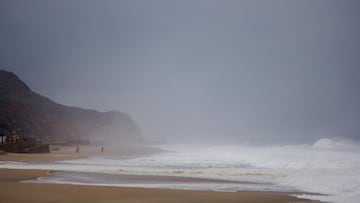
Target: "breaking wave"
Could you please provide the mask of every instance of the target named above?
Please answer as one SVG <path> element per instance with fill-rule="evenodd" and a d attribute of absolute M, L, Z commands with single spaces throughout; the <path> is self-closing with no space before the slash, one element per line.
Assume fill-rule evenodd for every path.
<path fill-rule="evenodd" d="M 360 152 L 360 146 L 346 140 L 323 138 L 311 145 L 258 147 L 230 145 L 225 146 L 203 145 L 164 145 L 158 146 L 165 151 L 151 156 L 128 159 L 93 157 L 87 159 L 62 161 L 47 164 L 29 163 L 0 162 L 0 168 L 31 168 L 98 173 L 117 174 L 181 176 L 256 182 L 261 184 L 255 186 L 238 184 L 226 185 L 206 184 L 199 185 L 179 184 L 151 185 L 139 184 L 130 186 L 149 187 L 160 187 L 182 189 L 203 189 L 207 190 L 244 191 L 252 190 L 259 191 L 301 191 L 311 193 L 317 193 L 325 195 L 303 195 L 303 197 L 330 202 L 357 202 L 360 198 Z M 49 179 L 43 178 L 39 182 L 58 181 Z M 99 180 L 97 185 L 107 185 Z M 73 179 L 67 178 L 66 182 L 71 183 Z"/>

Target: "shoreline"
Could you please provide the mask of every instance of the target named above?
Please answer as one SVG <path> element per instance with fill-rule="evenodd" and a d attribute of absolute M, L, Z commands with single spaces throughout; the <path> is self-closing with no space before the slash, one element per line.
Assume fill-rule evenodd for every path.
<path fill-rule="evenodd" d="M 315 202 L 305 199 L 301 199 L 288 194 L 272 192 L 221 192 L 189 190 L 159 189 L 123 187 L 101 186 L 78 185 L 64 184 L 51 184 L 20 182 L 50 175 L 48 170 L 11 169 L 0 169 L 0 192 L 1 202 L 11 202 L 15 203 L 28 201 L 33 202 L 67 202 L 71 203 L 80 202 L 94 203 L 99 202 L 124 202 L 133 203 L 146 202 L 150 203 L 161 202 L 212 202 L 233 202 L 272 203 L 307 202 Z"/>
<path fill-rule="evenodd" d="M 33 180 L 42 177 L 50 176 L 57 172 L 64 172 L 59 170 L 15 169 L 10 169 L 2 168 L 0 172 L 0 203 L 5 202 L 19 203 L 22 202 L 36 202 L 40 203 L 51 202 L 61 202 L 76 203 L 80 202 L 95 203 L 110 203 L 115 202 L 138 203 L 160 203 L 165 202 L 169 203 L 186 202 L 191 203 L 206 202 L 221 203 L 225 202 L 252 203 L 268 203 L 311 202 L 318 202 L 305 199 L 296 198 L 293 193 L 275 192 L 258 192 L 254 191 L 248 192 L 225 192 L 198 190 L 190 190 L 168 189 L 146 188 L 122 186 L 75 185 L 71 184 L 49 183 L 37 183 L 27 182 L 27 180 Z M 139 147 L 135 148 L 130 147 L 116 148 L 106 147 L 104 152 L 102 153 L 99 146 L 80 146 L 80 152 L 75 151 L 77 146 L 52 146 L 56 150 L 46 154 L 21 154 L 9 153 L 4 155 L 0 155 L 0 161 L 35 162 L 48 162 L 66 160 L 87 158 L 93 156 L 106 156 L 127 157 L 142 156 L 152 154 L 158 152 L 155 148 L 148 147 L 142 148 Z M 166 181 L 192 181 L 196 179 L 172 177 L 168 177 Z M 147 176 L 137 176 L 136 178 L 142 178 L 146 181 Z"/>
<path fill-rule="evenodd" d="M 117 147 L 109 146 L 105 146 L 104 152 L 101 152 L 101 146 L 87 145 L 79 145 L 80 151 L 76 152 L 77 145 L 72 146 L 56 145 L 51 145 L 50 148 L 52 150 L 48 153 L 8 153 L 0 155 L 0 161 L 6 161 L 27 162 L 32 161 L 41 162 L 62 161 L 66 160 L 83 159 L 88 158 L 92 156 L 117 157 L 124 157 L 122 158 L 130 157 L 134 157 L 145 156 L 160 152 L 161 150 L 154 147 L 148 146 L 121 146 Z"/>

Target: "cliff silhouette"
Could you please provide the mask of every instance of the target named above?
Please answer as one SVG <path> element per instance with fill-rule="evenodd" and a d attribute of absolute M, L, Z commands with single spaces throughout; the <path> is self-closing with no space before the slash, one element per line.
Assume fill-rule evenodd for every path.
<path fill-rule="evenodd" d="M 97 144 L 102 144 L 123 145 L 131 143 L 136 144 L 144 142 L 140 134 L 140 130 L 136 123 L 132 120 L 128 114 L 116 111 L 104 112 L 76 107 L 72 107 L 59 104 L 46 97 L 35 92 L 14 74 L 8 71 L 0 70 L 0 122 L 1 126 L 17 131 L 22 136 L 28 139 L 33 139 L 46 142 L 66 142 L 70 143 L 83 142 L 89 142 Z"/>

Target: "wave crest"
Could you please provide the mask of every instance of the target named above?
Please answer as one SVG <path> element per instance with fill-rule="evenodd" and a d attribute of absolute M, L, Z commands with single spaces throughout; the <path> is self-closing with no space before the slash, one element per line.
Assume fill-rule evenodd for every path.
<path fill-rule="evenodd" d="M 360 144 L 354 141 L 341 138 L 321 138 L 321 139 L 315 142 L 312 146 L 317 149 L 349 149 L 360 148 Z"/>

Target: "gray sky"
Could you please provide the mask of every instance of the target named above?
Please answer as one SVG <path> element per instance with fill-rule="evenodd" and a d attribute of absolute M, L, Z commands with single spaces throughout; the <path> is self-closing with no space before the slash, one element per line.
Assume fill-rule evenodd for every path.
<path fill-rule="evenodd" d="M 220 141 L 224 142 L 271 141 L 310 142 L 321 137 L 342 137 L 360 139 L 360 22 L 360 0 L 277 1 L 273 0 L 253 1 L 208 0 L 154 1 L 143 0 L 115 1 L 64 0 L 60 1 L 44 0 L 0 0 L 0 66 L 17 74 L 36 91 L 60 103 L 105 111 L 114 109 L 129 113 L 140 126 L 145 137 L 166 141 L 189 142 L 201 142 Z"/>

